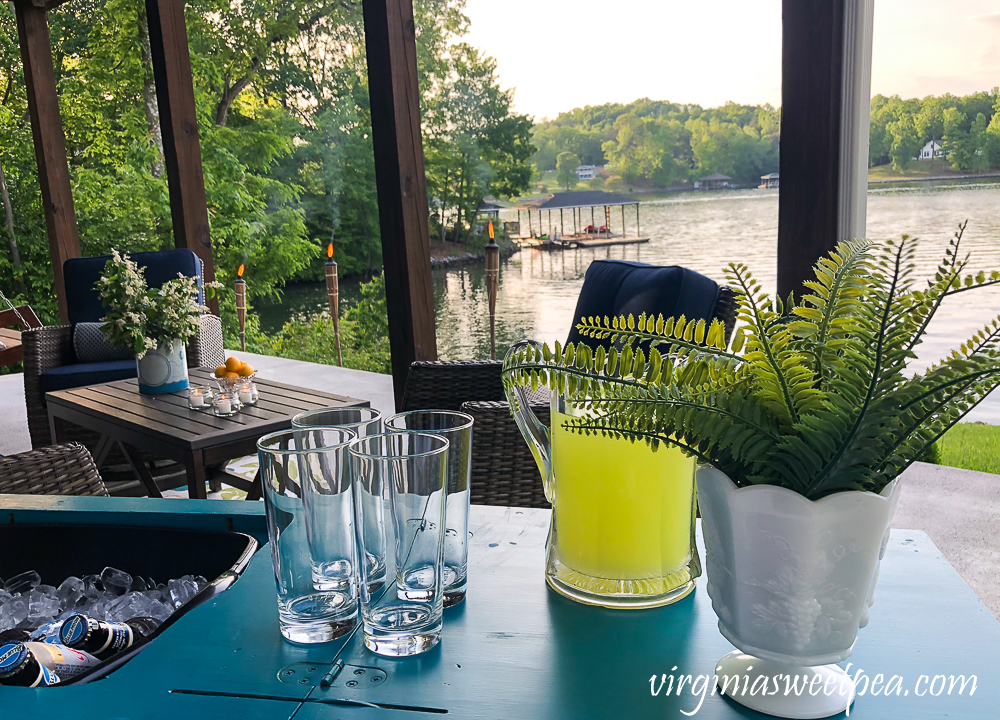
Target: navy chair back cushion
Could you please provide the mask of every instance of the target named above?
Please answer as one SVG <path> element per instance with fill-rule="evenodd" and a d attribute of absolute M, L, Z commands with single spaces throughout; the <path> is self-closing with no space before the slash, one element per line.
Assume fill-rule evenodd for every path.
<path fill-rule="evenodd" d="M 70 324 L 99 321 L 105 314 L 105 309 L 94 286 L 102 274 L 110 256 L 76 258 L 65 261 L 63 268 L 68 304 L 68 315 Z M 145 275 L 148 285 L 153 288 L 159 288 L 166 282 L 177 277 L 178 273 L 198 279 L 199 302 L 204 304 L 204 290 L 202 280 L 202 268 L 200 258 L 191 250 L 183 248 L 164 251 L 135 253 L 130 255 L 131 259 L 145 269 Z"/>
<path fill-rule="evenodd" d="M 637 317 L 644 312 L 648 315 L 669 317 L 683 315 L 688 319 L 712 319 L 719 294 L 719 285 L 714 281 L 694 271 L 678 266 L 663 267 L 634 262 L 614 260 L 597 260 L 589 266 L 578 301 L 568 341 L 576 343 L 581 341 L 594 346 L 594 341 L 583 337 L 575 327 L 582 317 L 613 317 L 617 315 L 633 315 Z"/>

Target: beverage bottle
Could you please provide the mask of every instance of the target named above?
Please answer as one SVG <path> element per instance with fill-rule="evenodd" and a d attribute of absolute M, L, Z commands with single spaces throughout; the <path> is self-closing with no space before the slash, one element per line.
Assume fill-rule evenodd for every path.
<path fill-rule="evenodd" d="M 98 620 L 81 614 L 75 614 L 65 620 L 59 633 L 59 642 L 68 647 L 83 651 L 103 660 L 121 652 L 152 633 L 160 623 L 156 619 L 145 617 L 137 617 L 123 623 Z"/>
<path fill-rule="evenodd" d="M 0 646 L 0 684 L 19 685 L 33 687 L 52 685 L 81 673 L 100 662 L 97 658 L 85 652 L 61 645 L 35 642 L 11 642 Z"/>
<path fill-rule="evenodd" d="M 31 687 L 44 687 L 59 683 L 59 677 L 38 662 L 32 653 L 25 647 L 24 643 L 14 641 L 0 645 L 0 685 Z"/>

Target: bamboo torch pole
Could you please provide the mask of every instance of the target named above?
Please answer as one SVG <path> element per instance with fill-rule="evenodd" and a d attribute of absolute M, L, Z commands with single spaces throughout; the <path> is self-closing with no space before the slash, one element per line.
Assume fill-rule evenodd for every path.
<path fill-rule="evenodd" d="M 237 273 L 238 277 L 235 281 L 235 297 L 238 320 L 241 351 L 246 351 L 246 283 L 242 276 L 245 270 L 245 265 L 241 264 L 238 269 Z"/>
<path fill-rule="evenodd" d="M 490 354 L 491 360 L 496 360 L 496 352 L 495 319 L 499 280 L 499 247 L 495 240 L 495 232 L 493 223 L 491 220 L 488 225 L 489 241 L 485 248 L 486 275 L 490 320 Z"/>
<path fill-rule="evenodd" d="M 339 326 L 339 295 L 338 272 L 337 263 L 332 259 L 334 250 L 331 242 L 327 249 L 328 260 L 325 265 L 325 271 L 327 291 L 330 312 L 333 320 L 338 365 L 343 366 Z"/>

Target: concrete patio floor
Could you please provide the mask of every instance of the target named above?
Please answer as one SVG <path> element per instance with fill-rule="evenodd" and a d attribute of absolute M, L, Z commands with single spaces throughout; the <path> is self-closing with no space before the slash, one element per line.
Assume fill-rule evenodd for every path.
<path fill-rule="evenodd" d="M 927 533 L 948 560 L 996 618 L 1000 616 L 1000 476 L 916 462 L 901 478 L 899 502 L 893 524 L 894 528 L 922 530 Z M 394 412 L 392 381 L 390 376 L 249 353 L 232 353 L 252 363 L 262 377 L 299 386 L 370 400 L 372 406 L 388 414 Z M 0 454 L 9 454 L 30 449 L 21 375 L 0 376 Z"/>

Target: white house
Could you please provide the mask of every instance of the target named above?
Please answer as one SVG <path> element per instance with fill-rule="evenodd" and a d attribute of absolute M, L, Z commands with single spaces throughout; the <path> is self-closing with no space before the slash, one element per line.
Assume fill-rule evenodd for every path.
<path fill-rule="evenodd" d="M 928 141 L 921 150 L 919 156 L 919 160 L 931 160 L 935 158 L 939 158 L 944 156 L 942 145 L 939 141 L 933 139 Z"/>
<path fill-rule="evenodd" d="M 580 165 L 577 169 L 578 181 L 584 181 L 591 180 L 595 178 L 597 170 L 596 166 L 592 165 Z"/>

